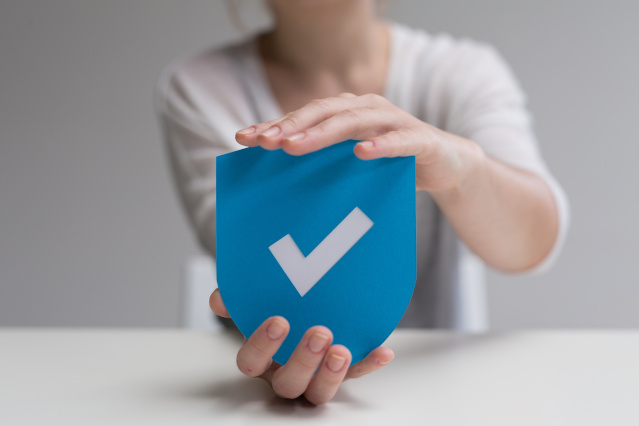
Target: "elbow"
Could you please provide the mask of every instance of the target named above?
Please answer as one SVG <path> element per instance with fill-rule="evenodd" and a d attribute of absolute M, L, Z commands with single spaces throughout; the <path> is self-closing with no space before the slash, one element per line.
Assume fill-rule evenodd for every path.
<path fill-rule="evenodd" d="M 522 238 L 520 243 L 511 245 L 502 249 L 500 254 L 491 259 L 485 259 L 486 264 L 492 268 L 504 273 L 513 274 L 528 274 L 545 271 L 551 265 L 560 244 L 560 234 L 558 216 L 553 214 L 554 218 L 543 226 L 533 228 Z"/>

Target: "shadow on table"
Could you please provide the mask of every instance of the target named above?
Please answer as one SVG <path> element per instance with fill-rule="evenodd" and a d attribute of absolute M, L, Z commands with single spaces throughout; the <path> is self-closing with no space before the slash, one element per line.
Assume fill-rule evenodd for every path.
<path fill-rule="evenodd" d="M 292 400 L 283 399 L 276 396 L 267 382 L 242 376 L 236 378 L 212 381 L 210 385 L 202 382 L 187 387 L 175 386 L 170 393 L 180 398 L 211 401 L 216 407 L 217 414 L 243 412 L 249 417 L 265 411 L 294 418 L 321 418 L 333 405 L 348 405 L 350 409 L 361 410 L 373 408 L 372 403 L 349 392 L 348 387 L 342 387 L 328 405 L 314 406 L 302 397 Z M 516 338 L 516 334 L 503 333 L 499 334 L 456 334 L 432 332 L 427 335 L 416 331 L 414 338 L 410 335 L 395 341 L 391 338 L 386 344 L 396 351 L 396 360 L 390 365 L 397 364 L 398 369 L 384 369 L 378 373 L 383 375 L 404 374 L 405 369 L 419 368 L 442 356 L 453 356 L 457 353 L 479 350 L 488 345 L 493 345 Z M 230 339 L 242 340 L 241 336 L 229 336 Z"/>
<path fill-rule="evenodd" d="M 224 407 L 224 411 L 232 412 L 258 406 L 272 413 L 286 415 L 287 417 L 300 418 L 320 417 L 326 411 L 326 405 L 315 406 L 302 397 L 292 400 L 281 398 L 275 395 L 270 385 L 265 380 L 243 376 L 237 371 L 238 377 L 233 379 L 217 380 L 212 380 L 210 385 L 200 383 L 185 387 L 180 385 L 170 386 L 170 393 L 172 397 L 199 400 L 207 400 Z M 345 404 L 353 408 L 367 408 L 368 404 L 354 397 L 345 388 L 340 388 L 335 396 L 331 401 L 331 405 L 338 404 Z M 226 333 L 226 338 L 230 341 L 239 345 L 245 340 L 242 334 L 235 328 L 230 328 Z M 228 367 L 235 370 L 235 365 Z"/>
<path fill-rule="evenodd" d="M 224 411 L 233 412 L 244 410 L 248 407 L 259 407 L 272 413 L 301 418 L 320 417 L 326 409 L 327 405 L 315 406 L 302 397 L 291 400 L 281 398 L 276 396 L 268 383 L 262 380 L 245 377 L 238 378 L 215 382 L 209 386 L 195 387 L 179 391 L 179 396 L 187 398 L 210 400 L 220 406 L 224 406 Z M 335 397 L 331 400 L 331 404 L 346 404 L 353 408 L 365 408 L 369 405 L 352 397 L 346 389 L 340 388 Z"/>
<path fill-rule="evenodd" d="M 401 341 L 395 341 L 392 336 L 385 344 L 393 349 L 396 354 L 395 362 L 401 362 L 410 360 L 415 358 L 426 359 L 430 359 L 440 356 L 449 356 L 455 353 L 468 352 L 476 350 L 480 350 L 487 346 L 491 346 L 504 343 L 518 337 L 516 333 L 492 333 L 486 334 L 480 333 L 476 334 L 468 333 L 452 333 L 444 331 L 440 332 L 435 331 L 431 332 L 426 335 L 416 330 L 412 339 L 410 335 L 404 335 Z"/>

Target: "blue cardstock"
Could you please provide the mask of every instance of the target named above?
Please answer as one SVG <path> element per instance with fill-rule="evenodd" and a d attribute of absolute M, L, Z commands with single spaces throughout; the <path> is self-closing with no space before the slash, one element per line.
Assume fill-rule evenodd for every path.
<path fill-rule="evenodd" d="M 217 157 L 217 276 L 220 293 L 231 316 L 242 333 L 248 338 L 268 316 L 281 315 L 290 322 L 291 331 L 273 359 L 282 364 L 286 362 L 308 328 L 318 324 L 328 327 L 334 333 L 334 344 L 342 344 L 349 348 L 355 364 L 385 341 L 400 321 L 412 296 L 416 277 L 415 157 L 362 161 L 353 154 L 354 141 L 346 141 L 304 156 L 292 156 L 280 150 L 268 151 L 258 147 L 244 149 Z M 292 283 L 307 280 L 312 284 L 304 294 Z M 323 274 L 316 270 L 322 265 L 328 270 Z M 295 247 L 299 248 L 296 257 L 291 257 Z M 286 273 L 286 258 L 291 262 Z M 350 238 L 351 246 L 343 247 Z M 309 256 L 317 248 L 316 254 Z"/>

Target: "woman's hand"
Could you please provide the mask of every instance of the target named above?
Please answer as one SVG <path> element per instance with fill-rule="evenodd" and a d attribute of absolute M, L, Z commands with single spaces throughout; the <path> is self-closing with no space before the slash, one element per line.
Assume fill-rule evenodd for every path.
<path fill-rule="evenodd" d="M 292 399 L 303 395 L 310 402 L 317 405 L 325 403 L 333 397 L 344 380 L 360 377 L 381 368 L 392 360 L 394 355 L 391 349 L 383 347 L 377 348 L 363 360 L 349 368 L 352 357 L 350 351 L 342 345 L 332 345 L 333 336 L 328 328 L 321 326 L 311 327 L 305 334 L 286 364 L 282 366 L 272 360 L 290 330 L 289 324 L 285 318 L 277 316 L 267 319 L 245 342 L 237 353 L 237 365 L 241 372 L 250 377 L 261 377 L 270 383 L 275 393 L 280 397 Z M 223 303 L 218 289 L 210 297 L 210 306 L 217 315 L 224 317 L 230 317 Z"/>
<path fill-rule="evenodd" d="M 236 139 L 240 144 L 247 146 L 260 146 L 268 150 L 281 149 L 292 155 L 303 155 L 349 139 L 362 140 L 355 147 L 354 152 L 359 158 L 367 160 L 385 157 L 416 156 L 416 188 L 420 190 L 441 191 L 458 187 L 471 173 L 483 156 L 483 151 L 472 142 L 440 130 L 414 117 L 378 95 L 357 96 L 350 94 L 343 94 L 337 97 L 315 100 L 305 106 L 278 119 L 252 126 L 237 132 Z"/>
<path fill-rule="evenodd" d="M 282 118 L 251 126 L 236 133 L 236 140 L 244 146 L 259 146 L 271 150 L 282 148 L 286 152 L 293 155 L 303 155 L 348 139 L 362 140 L 354 148 L 355 155 L 366 160 L 388 157 L 416 156 L 416 190 L 428 190 L 462 241 L 490 266 L 503 271 L 514 272 L 525 271 L 539 264 L 550 252 L 558 234 L 558 215 L 553 196 L 547 183 L 537 175 L 502 163 L 490 157 L 474 142 L 436 128 L 416 118 L 377 95 L 356 96 L 351 94 L 344 94 L 337 97 L 316 100 Z"/>

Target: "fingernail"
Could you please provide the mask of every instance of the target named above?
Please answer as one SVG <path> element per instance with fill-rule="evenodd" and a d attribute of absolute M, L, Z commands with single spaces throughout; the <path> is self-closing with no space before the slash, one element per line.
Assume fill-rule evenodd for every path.
<path fill-rule="evenodd" d="M 269 137 L 273 137 L 277 135 L 281 132 L 281 130 L 279 126 L 273 126 L 261 133 L 264 136 Z"/>
<path fill-rule="evenodd" d="M 324 350 L 329 339 L 325 334 L 315 333 L 310 337 L 308 345 L 311 351 L 315 353 L 318 353 Z"/>
<path fill-rule="evenodd" d="M 339 372 L 343 367 L 345 363 L 346 359 L 343 357 L 333 354 L 332 354 L 328 357 L 327 364 L 327 365 L 330 370 L 334 372 Z"/>
<path fill-rule="evenodd" d="M 381 365 L 387 365 L 390 361 L 377 360 L 377 363 Z"/>
<path fill-rule="evenodd" d="M 278 320 L 274 320 L 268 325 L 267 330 L 267 334 L 270 339 L 275 340 L 281 338 L 282 336 L 285 332 L 286 328 L 284 324 L 280 321 Z"/>
<path fill-rule="evenodd" d="M 371 141 L 364 141 L 357 144 L 365 148 L 369 149 L 374 147 L 374 143 Z"/>
<path fill-rule="evenodd" d="M 252 126 L 238 131 L 235 133 L 239 134 L 246 135 L 254 133 L 257 130 Z"/>
<path fill-rule="evenodd" d="M 305 136 L 305 132 L 301 132 L 288 137 L 286 139 L 291 142 L 296 142 L 302 140 Z"/>

